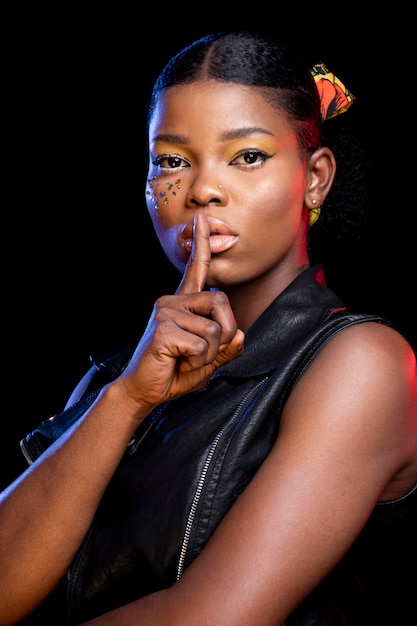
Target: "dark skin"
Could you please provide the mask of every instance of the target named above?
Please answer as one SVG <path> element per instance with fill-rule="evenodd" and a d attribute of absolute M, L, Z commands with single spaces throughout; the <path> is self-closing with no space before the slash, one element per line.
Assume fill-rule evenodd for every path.
<path fill-rule="evenodd" d="M 156 303 L 150 321 L 126 371 L 104 389 L 85 417 L 2 494 L 0 529 L 0 567 L 2 586 L 0 625 L 16 623 L 48 595 L 66 571 L 90 525 L 104 491 L 138 425 L 161 403 L 202 386 L 223 363 L 239 357 L 244 349 L 244 332 L 277 295 L 308 265 L 306 242 L 308 209 L 323 203 L 333 181 L 336 164 L 332 153 L 323 147 L 308 157 L 298 149 L 296 135 L 288 120 L 265 100 L 257 89 L 208 81 L 169 89 L 159 100 L 149 129 L 150 159 L 147 205 L 157 234 L 168 257 L 183 275 L 176 294 L 162 296 Z M 295 386 L 284 409 L 279 437 L 267 459 L 183 577 L 170 588 L 141 599 L 88 622 L 92 626 L 106 625 L 263 626 L 279 625 L 338 562 L 362 529 L 377 501 L 394 499 L 408 492 L 417 481 L 417 404 L 416 365 L 412 349 L 397 332 L 383 325 L 365 323 L 344 330 L 328 343 Z M 176 195 L 161 196 L 159 192 L 180 179 Z M 89 373 L 68 402 L 74 401 L 87 383 Z"/>

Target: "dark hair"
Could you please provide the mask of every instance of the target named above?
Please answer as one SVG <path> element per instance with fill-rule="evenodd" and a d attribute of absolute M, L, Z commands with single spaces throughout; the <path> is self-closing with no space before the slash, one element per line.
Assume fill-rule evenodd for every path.
<path fill-rule="evenodd" d="M 318 90 L 309 68 L 301 55 L 285 43 L 279 42 L 268 35 L 246 31 L 213 33 L 197 40 L 184 48 L 168 61 L 155 82 L 151 95 L 148 116 L 150 121 L 159 96 L 169 87 L 180 84 L 188 84 L 209 79 L 238 84 L 254 86 L 264 89 L 264 95 L 272 105 L 285 114 L 294 127 L 301 150 L 311 151 L 321 145 L 327 145 L 334 153 L 337 164 L 337 172 L 333 186 L 323 206 L 320 218 L 309 232 L 309 249 L 311 262 L 326 261 L 332 256 L 345 254 L 362 235 L 366 224 L 365 216 L 369 201 L 368 178 L 368 163 L 365 147 L 346 125 L 340 121 L 340 116 L 322 123 Z"/>

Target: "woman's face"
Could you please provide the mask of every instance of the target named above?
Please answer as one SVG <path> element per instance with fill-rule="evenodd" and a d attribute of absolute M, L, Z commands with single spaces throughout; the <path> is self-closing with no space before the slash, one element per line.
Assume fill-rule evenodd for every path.
<path fill-rule="evenodd" d="M 307 263 L 305 224 L 303 214 L 306 168 L 297 146 L 296 135 L 284 116 L 268 103 L 257 88 L 212 81 L 170 87 L 158 101 L 149 129 L 149 166 L 146 194 L 147 207 L 157 235 L 168 258 L 179 271 L 183 271 L 191 250 L 193 217 L 198 209 L 204 211 L 210 223 L 211 233 L 210 239 L 211 259 L 207 285 L 225 290 L 249 282 L 273 278 L 283 272 L 287 274 Z"/>

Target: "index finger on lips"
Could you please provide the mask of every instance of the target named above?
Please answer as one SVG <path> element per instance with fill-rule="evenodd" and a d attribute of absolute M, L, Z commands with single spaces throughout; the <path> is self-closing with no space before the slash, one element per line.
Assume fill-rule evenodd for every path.
<path fill-rule="evenodd" d="M 191 253 L 187 263 L 183 277 L 176 293 L 179 294 L 187 294 L 199 292 L 203 291 L 211 261 L 210 242 L 209 244 L 210 232 L 209 225 L 206 217 L 202 212 L 197 212 L 194 217 L 193 240 Z"/>

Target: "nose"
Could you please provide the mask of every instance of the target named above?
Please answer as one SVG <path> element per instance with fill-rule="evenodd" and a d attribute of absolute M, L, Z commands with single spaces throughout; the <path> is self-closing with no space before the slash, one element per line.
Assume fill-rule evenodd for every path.
<path fill-rule="evenodd" d="M 197 176 L 189 187 L 186 198 L 186 203 L 189 208 L 203 207 L 214 204 L 221 206 L 225 205 L 227 200 L 227 194 L 223 185 L 213 177 L 210 177 L 210 180 L 201 176 Z"/>

